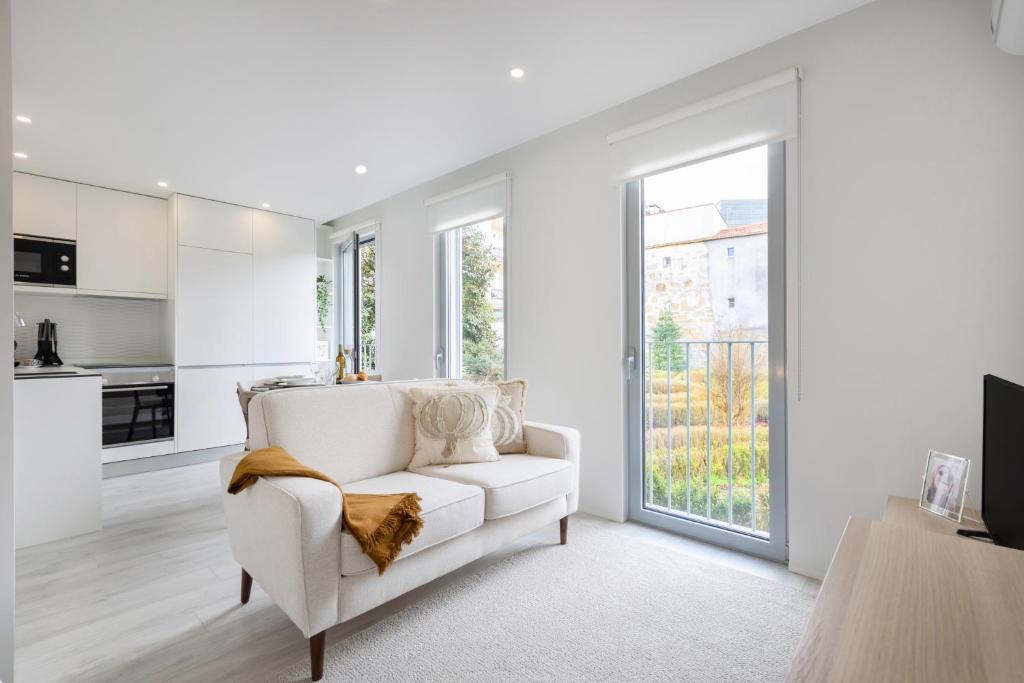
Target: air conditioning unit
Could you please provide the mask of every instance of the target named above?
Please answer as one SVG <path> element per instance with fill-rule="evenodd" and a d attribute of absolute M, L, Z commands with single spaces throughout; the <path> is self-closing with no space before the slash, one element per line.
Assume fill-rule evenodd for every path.
<path fill-rule="evenodd" d="M 1024 55 L 1024 0 L 993 0 L 991 26 L 994 43 L 1001 49 L 1014 55 Z"/>

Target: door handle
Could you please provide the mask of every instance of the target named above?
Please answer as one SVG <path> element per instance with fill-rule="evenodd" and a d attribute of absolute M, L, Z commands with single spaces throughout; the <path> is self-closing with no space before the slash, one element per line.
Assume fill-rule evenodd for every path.
<path fill-rule="evenodd" d="M 627 380 L 630 379 L 636 367 L 636 347 L 629 347 L 625 359 L 627 367 Z"/>

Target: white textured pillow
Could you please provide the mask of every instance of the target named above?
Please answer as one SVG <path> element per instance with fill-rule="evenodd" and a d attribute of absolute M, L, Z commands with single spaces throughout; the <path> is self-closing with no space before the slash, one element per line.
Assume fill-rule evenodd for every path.
<path fill-rule="evenodd" d="M 424 388 L 416 387 L 409 390 L 412 399 L 415 430 L 415 450 L 409 469 L 435 465 L 499 461 L 500 457 L 494 444 L 491 423 L 499 392 L 497 387 L 458 386 L 454 387 Z"/>
<path fill-rule="evenodd" d="M 516 453 L 527 453 L 527 446 L 525 440 L 523 425 L 525 418 L 525 402 L 528 382 L 524 379 L 514 379 L 508 381 L 496 383 L 499 390 L 498 401 L 492 417 L 492 429 L 495 445 L 499 454 Z"/>

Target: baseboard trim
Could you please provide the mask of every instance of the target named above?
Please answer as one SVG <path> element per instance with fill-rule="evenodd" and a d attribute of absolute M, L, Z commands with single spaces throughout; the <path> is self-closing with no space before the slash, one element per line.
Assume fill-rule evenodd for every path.
<path fill-rule="evenodd" d="M 790 562 L 787 566 L 788 570 L 792 573 L 802 576 L 820 581 L 824 580 L 824 573 L 817 570 L 806 567 L 795 565 Z"/>
<path fill-rule="evenodd" d="M 174 468 L 219 460 L 227 455 L 242 451 L 245 446 L 241 444 L 156 456 L 102 464 L 102 475 L 103 479 Z"/>

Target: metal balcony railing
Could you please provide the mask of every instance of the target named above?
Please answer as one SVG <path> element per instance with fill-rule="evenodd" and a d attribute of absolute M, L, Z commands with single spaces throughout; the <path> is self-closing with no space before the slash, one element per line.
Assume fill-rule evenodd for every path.
<path fill-rule="evenodd" d="M 648 342 L 645 349 L 645 482 L 644 501 L 647 508 L 761 537 L 768 537 L 768 342 L 755 340 L 702 341 Z"/>
<path fill-rule="evenodd" d="M 360 369 L 364 371 L 369 371 L 376 370 L 377 364 L 376 344 L 375 339 L 364 339 L 360 341 Z"/>

